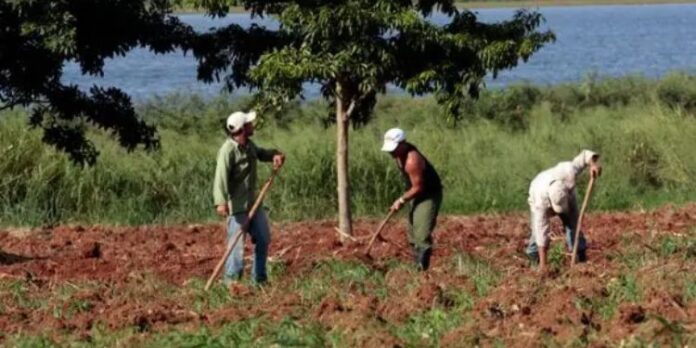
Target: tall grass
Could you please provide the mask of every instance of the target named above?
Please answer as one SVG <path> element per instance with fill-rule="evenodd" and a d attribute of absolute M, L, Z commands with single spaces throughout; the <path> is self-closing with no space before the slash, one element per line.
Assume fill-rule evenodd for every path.
<path fill-rule="evenodd" d="M 394 125 L 405 129 L 409 140 L 418 146 L 440 172 L 445 184 L 444 212 L 459 214 L 524 210 L 529 182 L 539 171 L 574 156 L 585 147 L 602 153 L 605 171 L 598 185 L 592 209 L 624 209 L 652 207 L 668 202 L 679 203 L 696 199 L 696 135 L 696 77 L 675 74 L 658 82 L 635 77 L 615 80 L 588 79 L 580 84 L 541 88 L 523 85 L 484 93 L 479 101 L 468 106 L 466 120 L 453 125 L 442 118 L 440 110 L 431 98 L 412 99 L 396 96 L 384 97 L 378 104 L 374 121 L 350 134 L 350 172 L 354 209 L 358 216 L 380 215 L 403 190 L 402 180 L 389 156 L 379 151 L 382 133 Z M 65 156 L 42 144 L 40 132 L 27 128 L 24 110 L 0 114 L 0 225 L 36 225 L 66 222 L 128 224 L 189 222 L 214 220 L 211 192 L 216 152 L 224 139 L 220 126 L 224 117 L 244 102 L 222 99 L 206 100 L 196 97 L 172 96 L 150 101 L 139 106 L 142 116 L 159 126 L 163 149 L 154 153 L 138 151 L 129 154 L 101 133 L 89 134 L 102 152 L 97 166 L 84 168 L 71 164 Z M 335 212 L 334 127 L 325 125 L 326 106 L 317 101 L 289 108 L 277 119 L 267 118 L 255 137 L 256 144 L 285 151 L 288 161 L 266 202 L 274 219 L 330 218 Z M 269 171 L 264 165 L 258 181 L 263 181 Z M 584 191 L 584 179 L 577 190 Z"/>

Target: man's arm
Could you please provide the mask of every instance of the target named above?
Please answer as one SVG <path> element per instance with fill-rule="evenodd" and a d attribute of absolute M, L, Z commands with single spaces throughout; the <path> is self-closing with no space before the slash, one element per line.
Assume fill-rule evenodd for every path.
<path fill-rule="evenodd" d="M 264 162 L 270 162 L 272 161 L 274 156 L 281 153 L 277 150 L 273 149 L 267 149 L 256 146 L 256 151 L 259 161 Z"/>
<path fill-rule="evenodd" d="M 411 188 L 407 191 L 392 205 L 391 210 L 399 210 L 405 203 L 414 198 L 423 192 L 425 184 L 424 182 L 425 160 L 418 153 L 414 151 L 407 157 L 404 169 L 408 176 L 411 183 Z"/>
<path fill-rule="evenodd" d="M 264 149 L 256 146 L 258 159 L 263 162 L 273 162 L 274 169 L 280 168 L 284 164 L 285 156 L 282 152 L 274 149 Z"/>
<path fill-rule="evenodd" d="M 229 196 L 228 186 L 230 171 L 230 156 L 231 154 L 226 147 L 222 147 L 218 152 L 216 169 L 213 187 L 213 195 L 217 213 L 224 216 L 229 215 L 229 206 L 228 208 Z"/>

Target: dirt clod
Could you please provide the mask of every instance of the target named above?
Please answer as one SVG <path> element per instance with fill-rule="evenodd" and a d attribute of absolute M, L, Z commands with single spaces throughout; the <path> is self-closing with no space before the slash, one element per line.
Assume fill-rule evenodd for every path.
<path fill-rule="evenodd" d="M 84 257 L 87 258 L 99 258 L 102 256 L 101 245 L 100 243 L 96 242 L 92 244 L 92 245 L 86 252 L 85 250 Z"/>
<path fill-rule="evenodd" d="M 631 324 L 637 324 L 642 322 L 646 319 L 645 310 L 640 306 L 633 306 L 627 310 L 622 314 L 623 322 Z"/>

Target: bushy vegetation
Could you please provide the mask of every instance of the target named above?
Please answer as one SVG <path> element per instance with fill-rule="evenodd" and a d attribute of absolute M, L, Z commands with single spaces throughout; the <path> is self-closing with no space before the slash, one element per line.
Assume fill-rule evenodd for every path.
<path fill-rule="evenodd" d="M 208 2 L 205 0 L 171 0 L 171 2 L 174 6 L 175 9 L 183 11 L 202 11 L 202 6 Z M 225 0 L 226 4 L 230 7 L 240 6 L 240 1 L 236 0 Z"/>
<path fill-rule="evenodd" d="M 528 183 L 538 171 L 576 155 L 583 147 L 601 152 L 606 170 L 598 185 L 592 209 L 625 209 L 656 206 L 668 202 L 682 202 L 696 199 L 696 156 L 692 155 L 696 145 L 696 77 L 677 74 L 655 81 L 637 77 L 603 80 L 591 77 L 581 83 L 546 87 L 523 85 L 484 92 L 480 99 L 467 105 L 465 121 L 453 125 L 445 121 L 432 98 L 384 97 L 377 106 L 375 121 L 351 134 L 351 180 L 355 213 L 359 215 L 381 215 L 404 187 L 389 156 L 379 151 L 383 131 L 394 126 L 402 127 L 440 172 L 445 184 L 444 212 L 458 214 L 525 210 Z M 211 192 L 216 151 L 224 139 L 221 126 L 226 115 L 242 106 L 244 101 L 220 97 L 210 100 L 195 96 L 174 95 L 150 100 L 138 106 L 141 116 L 159 127 L 162 149 L 154 153 L 139 151 L 128 154 L 102 134 L 89 134 L 102 151 L 98 164 L 91 167 L 74 166 L 65 156 L 42 144 L 40 133 L 25 126 L 22 109 L 0 114 L 0 225 L 34 225 L 69 222 L 130 224 L 202 221 L 214 219 Z M 282 149 L 288 155 L 287 163 L 266 202 L 274 220 L 321 218 L 335 215 L 334 127 L 327 126 L 325 104 L 309 102 L 286 109 L 278 118 L 266 117 L 255 138 L 258 145 Z M 259 182 L 264 180 L 269 170 L 263 165 Z"/>

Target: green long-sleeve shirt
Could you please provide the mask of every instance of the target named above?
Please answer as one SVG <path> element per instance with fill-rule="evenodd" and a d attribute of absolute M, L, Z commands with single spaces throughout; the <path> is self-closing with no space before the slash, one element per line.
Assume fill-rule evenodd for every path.
<path fill-rule="evenodd" d="M 231 214 L 244 213 L 252 205 L 255 199 L 255 195 L 257 178 L 257 160 L 268 162 L 272 160 L 277 151 L 264 149 L 257 147 L 253 142 L 249 141 L 246 146 L 242 146 L 231 139 L 227 139 L 218 152 L 213 191 L 215 205 L 229 204 Z"/>

